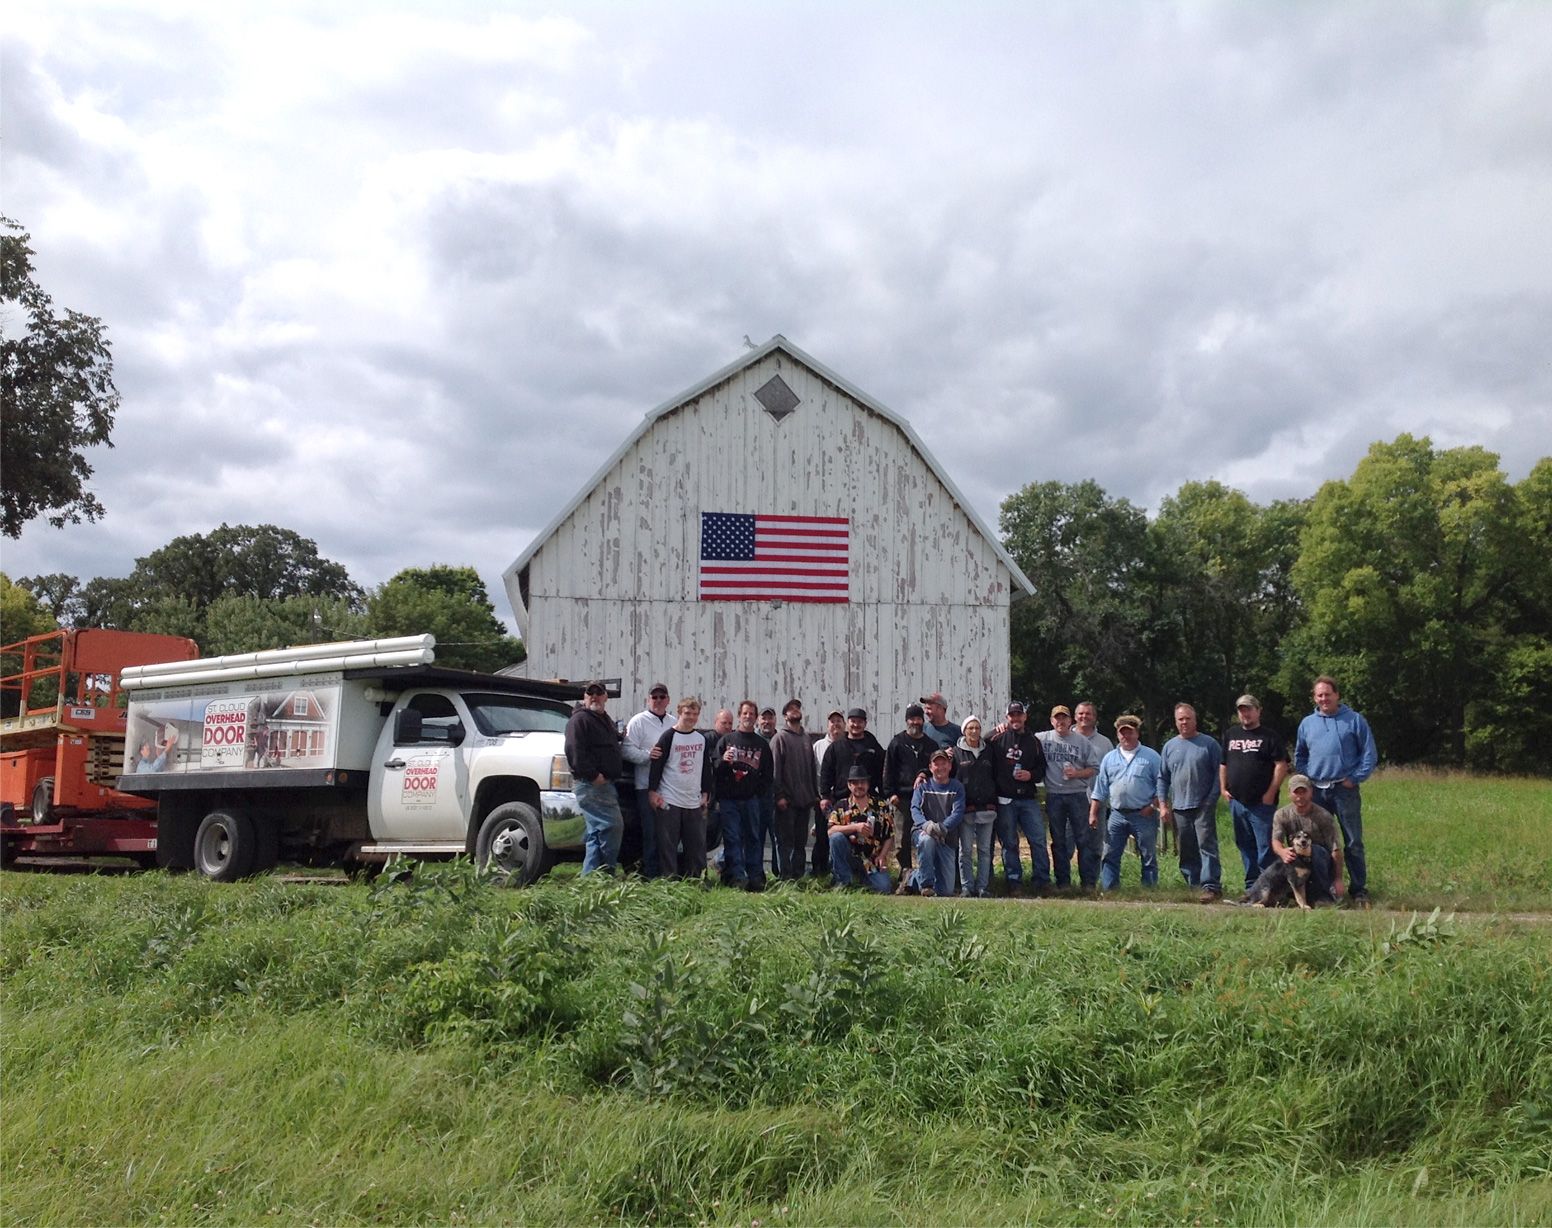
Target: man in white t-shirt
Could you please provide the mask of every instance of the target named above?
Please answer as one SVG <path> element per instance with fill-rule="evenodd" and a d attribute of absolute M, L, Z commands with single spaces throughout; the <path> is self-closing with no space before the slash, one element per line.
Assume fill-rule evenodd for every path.
<path fill-rule="evenodd" d="M 660 682 L 652 685 L 649 691 L 646 708 L 629 719 L 621 746 L 621 754 L 625 761 L 633 765 L 636 804 L 642 844 L 642 876 L 647 879 L 658 877 L 660 870 L 659 855 L 655 829 L 655 812 L 647 798 L 649 769 L 656 743 L 664 731 L 671 727 L 674 721 L 668 716 L 669 692 L 665 684 Z"/>
<path fill-rule="evenodd" d="M 702 708 L 699 699 L 688 696 L 677 703 L 677 722 L 660 736 L 650 762 L 647 798 L 655 811 L 660 865 L 663 876 L 671 878 L 700 878 L 707 866 L 706 813 L 714 768 L 706 737 L 695 728 Z"/>

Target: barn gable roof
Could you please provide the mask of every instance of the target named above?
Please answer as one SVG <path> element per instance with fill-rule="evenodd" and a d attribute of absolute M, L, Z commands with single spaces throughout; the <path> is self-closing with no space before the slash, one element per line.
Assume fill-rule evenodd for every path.
<path fill-rule="evenodd" d="M 913 448 L 1002 562 L 1024 594 L 1033 594 L 1034 587 L 904 418 L 788 341 L 783 335 L 777 335 L 648 412 L 641 422 L 503 574 L 509 592 L 515 591 L 512 581 L 638 441 L 658 421 L 779 350 L 858 403 L 892 424 L 906 436 Z"/>

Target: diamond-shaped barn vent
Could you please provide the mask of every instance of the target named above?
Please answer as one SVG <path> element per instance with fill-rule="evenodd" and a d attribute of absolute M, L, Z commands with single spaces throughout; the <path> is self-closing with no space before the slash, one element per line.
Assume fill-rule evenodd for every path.
<path fill-rule="evenodd" d="M 775 375 L 754 393 L 765 410 L 775 420 L 779 422 L 788 415 L 800 404 L 800 400 L 780 376 Z"/>

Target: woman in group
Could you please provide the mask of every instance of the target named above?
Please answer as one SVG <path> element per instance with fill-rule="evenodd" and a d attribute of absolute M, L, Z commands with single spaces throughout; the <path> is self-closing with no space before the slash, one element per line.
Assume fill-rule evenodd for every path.
<path fill-rule="evenodd" d="M 992 861 L 992 845 L 996 814 L 996 787 L 994 762 L 982 738 L 982 726 L 978 717 L 971 715 L 963 724 L 962 735 L 954 747 L 954 774 L 965 789 L 965 817 L 960 829 L 959 869 L 962 897 L 984 898 L 988 896 Z"/>

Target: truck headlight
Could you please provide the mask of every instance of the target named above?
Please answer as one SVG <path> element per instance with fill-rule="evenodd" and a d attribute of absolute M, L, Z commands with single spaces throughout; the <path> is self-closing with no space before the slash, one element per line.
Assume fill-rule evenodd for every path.
<path fill-rule="evenodd" d="M 562 754 L 556 754 L 552 759 L 550 774 L 550 790 L 571 790 L 573 786 L 573 779 L 566 756 Z"/>

